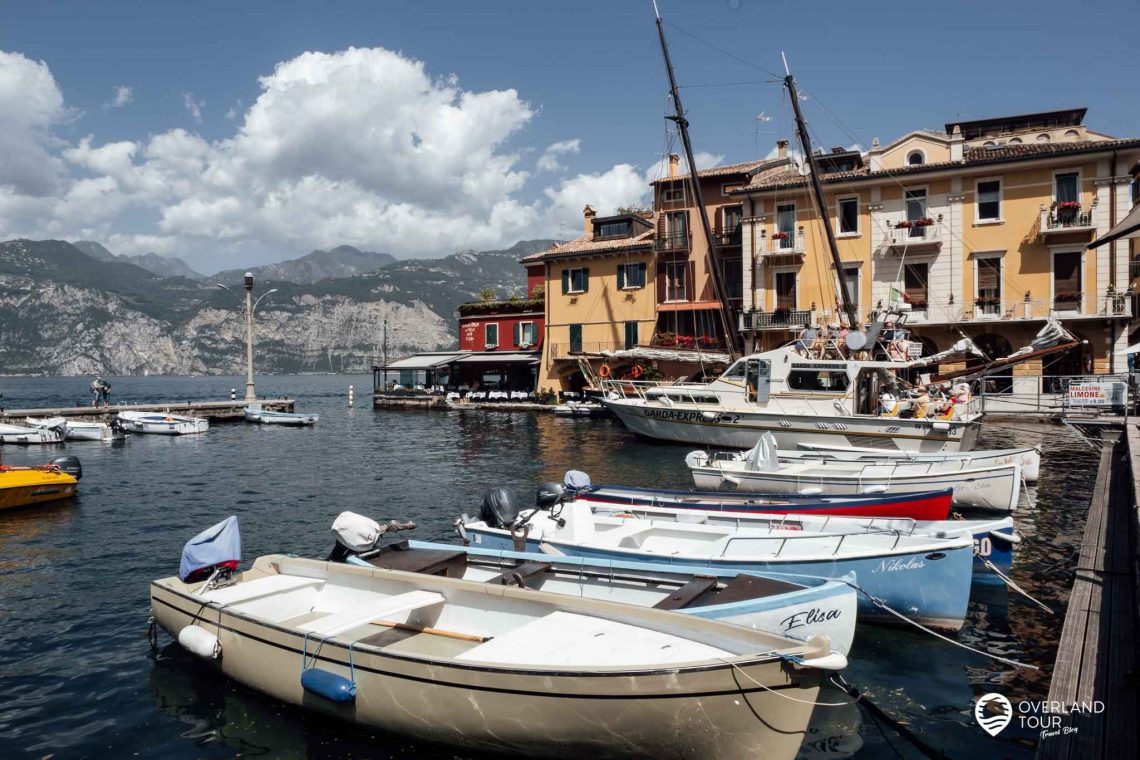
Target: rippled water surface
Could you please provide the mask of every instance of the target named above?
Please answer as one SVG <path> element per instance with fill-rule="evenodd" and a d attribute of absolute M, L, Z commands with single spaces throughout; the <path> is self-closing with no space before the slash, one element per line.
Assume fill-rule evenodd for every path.
<path fill-rule="evenodd" d="M 567 420 L 526 413 L 373 411 L 368 405 L 369 377 L 261 377 L 258 392 L 298 396 L 298 409 L 323 414 L 313 430 L 218 424 L 202 437 L 133 436 L 123 443 L 69 443 L 67 452 L 81 456 L 85 476 L 76 502 L 0 514 L 0 757 L 302 758 L 452 758 L 469 756 L 335 723 L 274 702 L 215 674 L 163 637 L 156 656 L 145 641 L 149 580 L 176 574 L 182 546 L 192 535 L 232 513 L 239 516 L 246 560 L 274 551 L 323 556 L 332 545 L 331 521 L 346 508 L 382 519 L 414 519 L 420 539 L 452 539 L 451 521 L 463 510 L 474 511 L 484 490 L 504 484 L 526 491 L 574 466 L 600 482 L 689 487 L 682 457 L 690 447 L 639 442 L 613 421 Z M 1011 727 L 992 740 L 974 722 L 970 711 L 977 696 L 996 689 L 1015 700 L 1044 698 L 1062 621 L 1003 589 L 975 587 L 969 619 L 955 640 L 1047 669 L 1043 672 L 1015 669 L 914 631 L 860 627 L 846 677 L 928 743 L 955 758 L 1030 758 L 1036 737 Z M 1043 445 L 1044 457 L 1037 506 L 1016 514 L 1023 543 L 1012 576 L 1033 595 L 1063 612 L 1096 466 L 1096 454 L 1062 428 L 1021 423 L 1016 430 L 990 425 L 980 446 Z M 919 757 L 917 750 L 855 705 L 817 708 L 803 758 Z M 235 378 L 111 378 L 115 401 L 219 399 L 244 384 Z M 88 379 L 0 379 L 1 402 L 9 408 L 89 402 Z M 55 449 L 5 447 L 2 455 L 9 464 L 45 462 Z M 346 408 L 348 384 L 356 384 L 358 406 Z M 823 692 L 821 701 L 842 702 L 839 692 Z"/>

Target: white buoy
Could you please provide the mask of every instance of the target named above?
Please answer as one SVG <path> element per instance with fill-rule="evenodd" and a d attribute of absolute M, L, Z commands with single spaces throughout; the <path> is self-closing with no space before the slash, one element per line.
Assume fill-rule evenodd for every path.
<path fill-rule="evenodd" d="M 231 401 L 236 400 L 236 390 L 235 388 L 231 388 Z"/>
<path fill-rule="evenodd" d="M 354 404 L 354 386 L 350 384 L 348 391 L 348 406 L 351 408 Z"/>

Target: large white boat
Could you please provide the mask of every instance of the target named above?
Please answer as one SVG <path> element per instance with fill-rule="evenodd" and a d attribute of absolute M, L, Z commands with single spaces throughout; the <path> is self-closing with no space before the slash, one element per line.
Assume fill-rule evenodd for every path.
<path fill-rule="evenodd" d="M 203 433 L 208 430 L 209 424 L 208 419 L 165 413 L 159 413 L 125 411 L 118 413 L 118 418 L 124 429 L 130 432 L 143 434 L 176 435 Z"/>

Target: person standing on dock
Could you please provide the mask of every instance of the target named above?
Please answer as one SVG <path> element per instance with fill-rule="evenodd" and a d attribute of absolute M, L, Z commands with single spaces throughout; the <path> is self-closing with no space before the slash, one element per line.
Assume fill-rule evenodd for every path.
<path fill-rule="evenodd" d="M 96 396 L 92 403 L 93 407 L 107 406 L 109 403 L 108 399 L 111 391 L 111 386 L 105 382 L 101 376 L 97 376 L 91 385 L 91 392 Z"/>

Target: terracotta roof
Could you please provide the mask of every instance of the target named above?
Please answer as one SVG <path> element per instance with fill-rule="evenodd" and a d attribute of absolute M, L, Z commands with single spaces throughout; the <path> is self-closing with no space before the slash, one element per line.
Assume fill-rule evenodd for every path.
<path fill-rule="evenodd" d="M 955 169 L 1063 155 L 1098 152 L 1119 148 L 1131 148 L 1140 147 L 1140 137 L 1114 140 L 1059 143 L 1006 144 L 989 147 L 972 148 L 964 152 L 964 160 L 906 166 L 872 172 L 867 168 L 849 172 L 839 172 L 826 174 L 821 177 L 821 183 L 828 184 L 863 179 L 871 179 Z M 808 185 L 808 180 L 797 171 L 791 170 L 768 177 L 732 192 L 734 194 L 765 190 L 777 190 Z"/>
<path fill-rule="evenodd" d="M 621 238 L 596 241 L 585 235 L 575 240 L 532 254 L 520 259 L 520 263 L 532 263 L 538 261 L 557 259 L 566 256 L 574 256 L 613 253 L 625 251 L 652 248 L 655 231 L 651 229 L 633 238 Z"/>
<path fill-rule="evenodd" d="M 759 170 L 770 164 L 774 164 L 787 159 L 769 159 L 765 159 L 742 162 L 713 167 L 697 171 L 698 177 L 705 178 L 736 174 L 749 174 Z M 650 184 L 655 185 L 660 183 L 688 179 L 690 174 L 686 173 L 673 177 L 663 177 L 655 180 Z"/>

